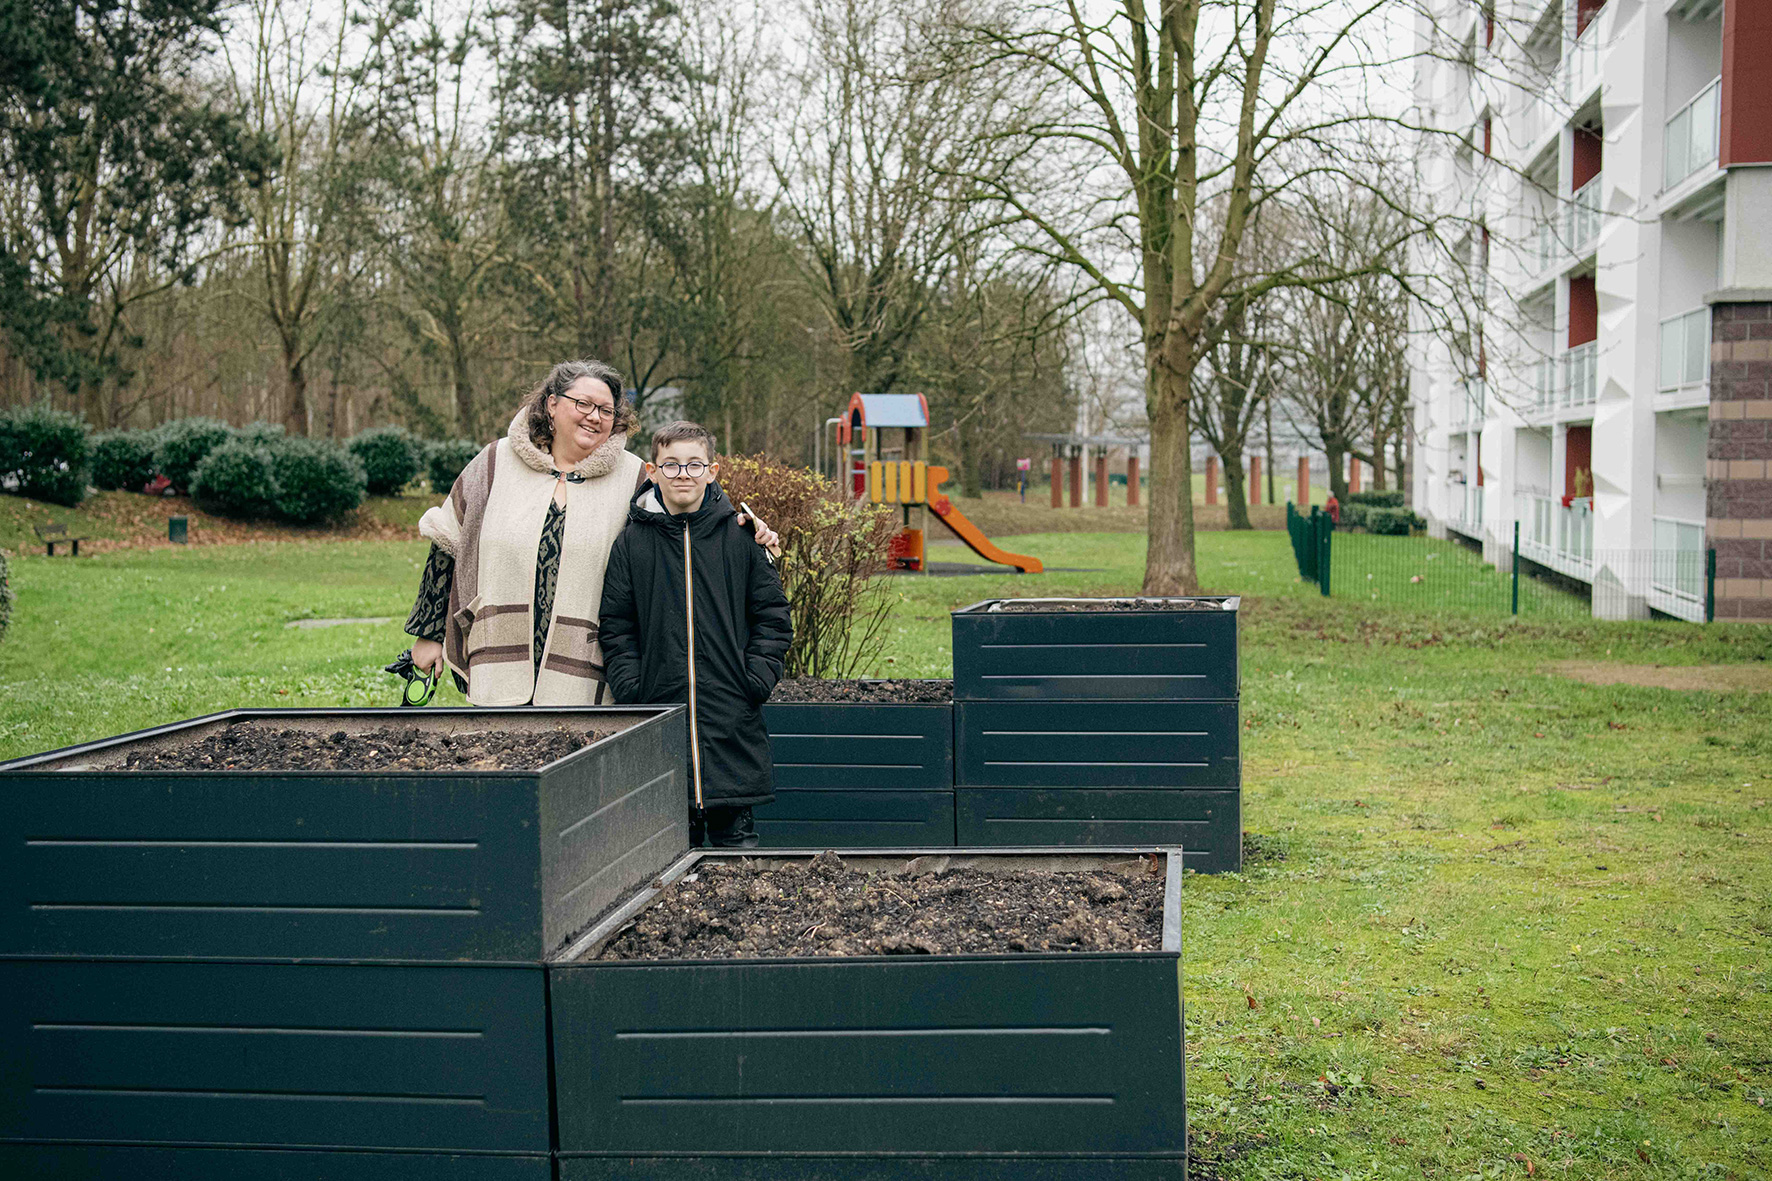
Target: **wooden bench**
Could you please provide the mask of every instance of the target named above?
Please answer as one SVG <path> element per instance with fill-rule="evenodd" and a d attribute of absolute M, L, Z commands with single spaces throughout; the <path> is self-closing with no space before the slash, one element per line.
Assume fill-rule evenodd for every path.
<path fill-rule="evenodd" d="M 87 539 L 88 535 L 71 533 L 66 523 L 50 522 L 42 525 L 33 525 L 33 530 L 41 542 L 46 543 L 47 556 L 54 556 L 56 544 L 67 542 L 71 547 L 71 555 L 77 558 L 79 541 Z"/>

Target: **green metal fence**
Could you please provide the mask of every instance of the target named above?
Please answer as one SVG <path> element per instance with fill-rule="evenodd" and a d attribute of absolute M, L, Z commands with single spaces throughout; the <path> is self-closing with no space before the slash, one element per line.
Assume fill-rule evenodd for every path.
<path fill-rule="evenodd" d="M 1714 617 L 1715 551 L 1594 551 L 1585 555 L 1580 570 L 1559 570 L 1522 553 L 1517 522 L 1506 542 L 1489 537 L 1492 562 L 1468 543 L 1419 535 L 1393 536 L 1337 530 L 1327 514 L 1314 507 L 1307 516 L 1288 504 L 1288 528 L 1301 578 L 1318 586 L 1323 595 L 1359 599 L 1428 611 L 1549 617 L 1647 618 L 1658 614 L 1700 623 Z"/>

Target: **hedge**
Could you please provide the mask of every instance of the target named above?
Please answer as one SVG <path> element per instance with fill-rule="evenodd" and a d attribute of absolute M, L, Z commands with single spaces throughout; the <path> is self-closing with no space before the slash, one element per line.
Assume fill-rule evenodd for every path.
<path fill-rule="evenodd" d="M 86 495 L 91 471 L 91 446 L 84 420 L 73 414 L 39 405 L 0 411 L 0 490 L 71 507 L 80 504 Z"/>
<path fill-rule="evenodd" d="M 365 496 L 367 478 L 362 462 L 337 444 L 316 439 L 291 437 L 279 441 L 269 449 L 272 473 L 276 488 L 276 509 L 279 516 L 296 523 L 317 523 L 342 517 L 358 507 Z"/>
<path fill-rule="evenodd" d="M 214 418 L 192 417 L 168 422 L 158 429 L 159 439 L 154 459 L 158 473 L 166 476 L 178 490 L 188 491 L 197 468 L 210 452 L 235 436 L 235 432 L 226 423 Z"/>
<path fill-rule="evenodd" d="M 482 449 L 482 445 L 469 440 L 444 440 L 430 444 L 426 450 L 425 461 L 428 481 L 433 492 L 439 495 L 448 495 L 460 473 Z"/>
<path fill-rule="evenodd" d="M 1359 505 L 1384 508 L 1403 508 L 1405 501 L 1405 492 L 1400 489 L 1379 489 L 1350 493 L 1343 502 L 1344 506 L 1349 505 Z"/>
<path fill-rule="evenodd" d="M 209 453 L 198 466 L 192 480 L 191 495 L 198 505 L 207 511 L 230 517 L 252 519 L 276 514 L 279 490 L 274 471 L 270 445 L 242 438 L 229 440 Z"/>
<path fill-rule="evenodd" d="M 353 437 L 347 444 L 349 450 L 365 466 L 368 492 L 373 495 L 396 495 L 419 474 L 421 467 L 421 445 L 404 428 L 397 426 L 382 426 L 368 429 Z"/>
<path fill-rule="evenodd" d="M 92 484 L 99 489 L 139 492 L 157 475 L 154 456 L 159 439 L 156 431 L 115 430 L 92 437 Z"/>

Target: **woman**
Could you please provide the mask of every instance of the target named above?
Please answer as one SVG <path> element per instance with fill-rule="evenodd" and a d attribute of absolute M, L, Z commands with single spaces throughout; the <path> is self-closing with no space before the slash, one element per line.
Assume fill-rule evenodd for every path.
<path fill-rule="evenodd" d="M 636 420 L 631 404 L 620 397 L 620 374 L 604 363 L 589 360 L 560 363 L 526 399 L 503 438 L 483 449 L 458 477 L 446 502 L 425 512 L 419 532 L 433 543 L 406 631 L 417 639 L 411 654 L 418 669 L 438 673 L 446 665 L 470 702 L 482 706 L 607 704 L 614 700 L 606 687 L 596 619 L 608 553 L 627 518 L 629 501 L 644 477 L 644 463 L 624 449 Z M 777 539 L 759 520 L 755 525 L 759 543 L 773 544 Z"/>

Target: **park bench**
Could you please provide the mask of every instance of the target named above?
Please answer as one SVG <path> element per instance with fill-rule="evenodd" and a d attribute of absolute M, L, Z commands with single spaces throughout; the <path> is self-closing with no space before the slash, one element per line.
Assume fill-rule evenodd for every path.
<path fill-rule="evenodd" d="M 71 555 L 77 557 L 79 542 L 86 539 L 88 535 L 71 533 L 66 523 L 50 522 L 42 525 L 33 525 L 33 530 L 41 543 L 46 544 L 47 556 L 54 556 L 56 544 L 66 542 L 71 546 Z"/>

